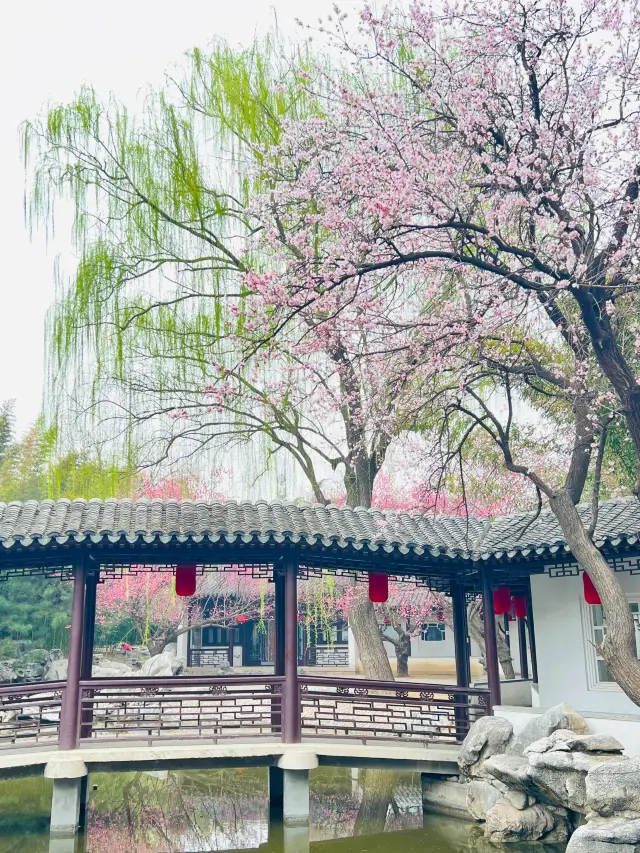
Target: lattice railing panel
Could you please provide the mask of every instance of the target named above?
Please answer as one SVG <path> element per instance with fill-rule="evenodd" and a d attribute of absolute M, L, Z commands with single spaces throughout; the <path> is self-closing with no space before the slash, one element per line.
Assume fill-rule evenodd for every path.
<path fill-rule="evenodd" d="M 64 581 L 68 581 L 73 579 L 73 566 L 69 565 L 48 566 L 44 565 L 37 565 L 33 566 L 27 565 L 13 565 L 11 566 L 0 566 L 0 582 L 19 577 L 42 577 Z"/>
<path fill-rule="evenodd" d="M 489 691 L 479 690 L 467 690 L 447 686 L 398 682 L 375 682 L 353 679 L 329 679 L 301 677 L 302 737 L 321 737 L 357 739 L 365 742 L 369 740 L 392 740 L 398 743 L 454 743 L 462 740 L 475 720 L 489 713 Z"/>
<path fill-rule="evenodd" d="M 202 738 L 212 742 L 226 738 L 266 736 L 281 736 L 281 677 L 227 677 L 214 679 L 179 678 L 171 680 L 152 679 L 118 680 L 83 682 L 81 686 L 81 741 L 190 739 Z"/>
<path fill-rule="evenodd" d="M 0 748 L 41 744 L 55 745 L 58 741 L 62 697 L 65 683 L 53 683 L 47 684 L 26 684 L 0 688 Z"/>
<path fill-rule="evenodd" d="M 128 575 L 138 575 L 150 573 L 170 573 L 175 571 L 177 563 L 161 563 L 130 564 L 106 563 L 101 565 L 100 574 L 100 580 L 119 579 Z M 256 579 L 271 580 L 273 575 L 273 565 L 265 563 L 230 564 L 205 564 L 196 564 L 196 573 L 201 576 L 208 573 L 221 572 L 230 572 L 243 576 L 249 576 Z"/>

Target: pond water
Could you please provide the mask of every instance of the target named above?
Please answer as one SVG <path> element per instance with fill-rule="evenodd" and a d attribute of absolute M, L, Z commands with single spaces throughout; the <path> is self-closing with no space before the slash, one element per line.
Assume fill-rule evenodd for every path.
<path fill-rule="evenodd" d="M 422 814 L 420 774 L 402 774 L 390 771 L 319 768 L 310 774 L 310 830 L 289 830 L 269 820 L 267 768 L 246 767 L 233 769 L 112 773 L 93 773 L 90 778 L 86 830 L 74 841 L 49 838 L 49 817 L 52 783 L 41 776 L 0 781 L 0 853 L 208 853 L 212 851 L 260 850 L 265 853 L 472 853 L 494 853 L 498 849 L 486 843 L 478 826 L 437 815 Z M 509 853 L 562 852 L 563 847 L 508 845 Z"/>

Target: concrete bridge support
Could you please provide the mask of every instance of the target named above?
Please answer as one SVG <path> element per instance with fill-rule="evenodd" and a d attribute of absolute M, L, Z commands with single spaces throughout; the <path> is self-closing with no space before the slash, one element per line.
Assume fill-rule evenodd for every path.
<path fill-rule="evenodd" d="M 269 785 L 270 811 L 272 818 L 282 817 L 285 828 L 309 826 L 309 771 L 318 767 L 318 757 L 316 753 L 302 751 L 289 753 L 281 756 L 276 767 L 271 767 L 269 773 Z"/>
<path fill-rule="evenodd" d="M 51 761 L 45 766 L 44 777 L 53 780 L 53 789 L 50 830 L 52 841 L 57 838 L 61 841 L 65 841 L 74 836 L 81 824 L 84 814 L 88 775 L 86 764 L 82 761 Z M 63 846 L 60 851 L 67 849 Z"/>

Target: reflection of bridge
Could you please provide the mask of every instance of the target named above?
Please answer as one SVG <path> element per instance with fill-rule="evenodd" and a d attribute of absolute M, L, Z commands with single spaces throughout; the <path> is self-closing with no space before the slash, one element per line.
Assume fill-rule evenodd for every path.
<path fill-rule="evenodd" d="M 0 577 L 43 576 L 74 582 L 68 672 L 66 682 L 0 687 L 0 766 L 8 766 L 17 752 L 58 749 L 62 758 L 89 749 L 102 755 L 135 754 L 141 748 L 160 757 L 175 744 L 193 740 L 196 749 L 232 743 L 239 758 L 258 744 L 302 744 L 314 754 L 327 740 L 347 755 L 355 746 L 370 755 L 416 748 L 426 757 L 436 744 L 455 749 L 476 717 L 488 713 L 500 698 L 492 587 L 509 582 L 513 591 L 525 592 L 533 563 L 512 565 L 504 553 L 473 559 L 467 542 L 484 530 L 484 523 L 462 518 L 440 522 L 403 514 L 386 516 L 377 511 L 333 507 L 164 501 L 64 501 L 0 505 Z M 215 677 L 99 679 L 91 677 L 97 584 L 127 573 L 186 572 L 190 575 L 212 571 L 237 571 L 274 584 L 275 674 Z M 317 576 L 324 571 L 366 581 L 371 572 L 450 594 L 455 634 L 457 682 L 456 686 L 300 675 L 297 657 L 298 613 L 297 578 Z M 470 688 L 466 598 L 483 594 L 489 690 Z M 54 787 L 54 820 L 71 827 L 77 820 L 81 786 L 61 777 Z M 304 796 L 306 767 L 286 767 L 286 755 L 280 759 L 286 800 L 288 789 L 293 803 Z"/>
<path fill-rule="evenodd" d="M 428 776 L 450 776 L 458 772 L 457 757 L 458 747 L 454 745 L 431 747 L 385 743 L 364 744 L 342 741 L 315 742 L 307 744 L 285 744 L 281 741 L 255 740 L 227 741 L 223 744 L 211 745 L 195 739 L 188 742 L 150 746 L 132 743 L 126 748 L 105 743 L 82 746 L 74 750 L 39 749 L 7 750 L 0 752 L 0 778 L 41 773 L 55 781 L 51 815 L 52 849 L 59 853 L 76 853 L 75 832 L 84 821 L 83 808 L 89 788 L 88 783 L 92 772 L 169 769 L 174 770 L 184 769 L 265 766 L 269 768 L 269 800 L 270 812 L 276 823 L 284 823 L 286 848 L 301 852 L 308 849 L 309 795 L 309 771 L 319 766 L 342 766 L 418 772 Z M 275 844 L 274 851 L 282 852 L 282 845 Z"/>

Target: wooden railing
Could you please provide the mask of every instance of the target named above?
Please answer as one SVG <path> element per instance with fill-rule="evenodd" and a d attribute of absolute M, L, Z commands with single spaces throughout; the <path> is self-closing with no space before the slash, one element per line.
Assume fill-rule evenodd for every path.
<path fill-rule="evenodd" d="M 230 676 L 215 678 L 193 677 L 134 679 L 96 679 L 81 681 L 80 742 L 84 744 L 117 740 L 140 741 L 203 739 L 213 743 L 225 738 L 281 737 L 282 676 Z"/>
<path fill-rule="evenodd" d="M 480 717 L 491 713 L 489 690 L 464 688 L 443 684 L 374 681 L 355 678 L 333 678 L 301 676 L 299 680 L 302 712 L 301 737 L 340 738 L 358 739 L 362 742 L 388 740 L 398 743 L 455 743 L 463 740 L 473 722 Z"/>
<path fill-rule="evenodd" d="M 47 682 L 36 684 L 18 684 L 0 687 L 0 748 L 45 745 L 55 746 L 58 742 L 60 717 L 64 692 L 66 686 L 65 682 Z"/>
<path fill-rule="evenodd" d="M 221 677 L 198 677 L 95 679 L 80 681 L 79 745 L 200 739 L 211 743 L 230 738 L 306 739 L 342 738 L 361 741 L 390 741 L 401 744 L 457 743 L 463 740 L 474 720 L 491 712 L 489 690 L 416 682 L 391 682 L 304 675 L 285 687 L 285 677 L 268 675 L 232 675 Z M 0 688 L 0 747 L 57 745 L 60 717 L 64 712 L 65 682 L 8 686 Z M 287 707 L 292 708 L 293 727 L 286 725 Z M 283 691 L 292 697 L 290 706 L 283 706 Z"/>

